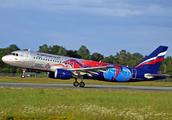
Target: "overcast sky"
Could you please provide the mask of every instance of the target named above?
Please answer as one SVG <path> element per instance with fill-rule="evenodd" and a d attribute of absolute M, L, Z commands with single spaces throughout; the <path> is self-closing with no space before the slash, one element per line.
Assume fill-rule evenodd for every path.
<path fill-rule="evenodd" d="M 69 50 L 78 50 L 81 45 L 85 45 L 89 50 L 91 54 L 95 52 L 101 53 L 105 56 L 114 55 L 123 49 L 128 52 L 133 53 L 138 52 L 144 55 L 148 55 L 149 54 L 160 45 L 170 46 L 167 53 L 168 56 L 172 56 L 172 0 L 138 0 L 140 1 L 132 0 L 0 0 L 0 48 L 6 48 L 11 44 L 15 44 L 21 49 L 31 49 L 31 51 L 38 51 L 40 45 L 46 44 L 50 46 L 57 45 L 62 46 Z"/>

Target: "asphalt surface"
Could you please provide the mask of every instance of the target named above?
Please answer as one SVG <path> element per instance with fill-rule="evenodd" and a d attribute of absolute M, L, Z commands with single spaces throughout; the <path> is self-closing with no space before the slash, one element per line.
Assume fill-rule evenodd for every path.
<path fill-rule="evenodd" d="M 39 83 L 10 83 L 0 82 L 0 87 L 6 87 L 23 88 L 61 88 L 70 89 L 87 90 L 137 90 L 154 91 L 172 91 L 172 87 L 158 87 L 142 86 L 130 86 L 114 85 L 92 85 L 86 84 L 84 88 L 76 87 L 75 87 L 71 84 L 55 84 Z"/>

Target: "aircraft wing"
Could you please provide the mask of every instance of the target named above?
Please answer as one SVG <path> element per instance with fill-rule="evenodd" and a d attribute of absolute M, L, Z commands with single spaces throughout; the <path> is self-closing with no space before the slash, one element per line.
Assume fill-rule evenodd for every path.
<path fill-rule="evenodd" d="M 94 67 L 86 68 L 62 68 L 66 70 L 72 71 L 74 75 L 86 75 L 86 74 L 90 76 L 93 76 L 90 74 L 99 74 L 96 72 L 105 72 L 107 69 L 112 68 L 115 66 L 111 66 L 107 65 L 109 66 Z"/>

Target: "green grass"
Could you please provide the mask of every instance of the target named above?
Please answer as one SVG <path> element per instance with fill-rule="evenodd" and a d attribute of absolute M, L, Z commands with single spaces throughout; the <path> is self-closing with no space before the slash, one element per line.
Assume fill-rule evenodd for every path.
<path fill-rule="evenodd" d="M 152 119 L 172 119 L 172 92 L 157 92 L 135 91 L 128 91 L 122 90 L 114 91 L 106 90 L 102 91 L 88 90 L 87 91 L 81 90 L 71 90 L 63 88 L 64 89 L 45 89 L 41 88 L 39 89 L 17 88 L 6 88 L 0 87 L 0 119 L 18 118 L 19 119 L 51 119 L 56 118 L 61 119 L 70 119 L 85 120 L 96 119 L 101 120 L 110 119 L 114 120 L 115 119 L 121 119 L 121 120 L 125 119 L 129 120 L 138 119 L 140 120 L 145 119 L 147 120 Z"/>
<path fill-rule="evenodd" d="M 85 84 L 94 84 L 109 85 L 128 85 L 133 86 L 131 85 L 136 86 L 155 86 L 168 87 L 172 87 L 172 82 L 164 82 L 150 81 L 134 82 L 112 82 L 104 81 L 94 80 L 88 79 L 84 79 Z M 66 84 L 73 84 L 74 80 L 75 81 L 74 79 L 66 80 L 57 79 L 45 78 L 25 78 L 23 79 L 19 77 L 0 77 L 0 82 L 8 82 L 23 83 L 51 83 Z M 80 81 L 79 78 L 78 81 Z"/>

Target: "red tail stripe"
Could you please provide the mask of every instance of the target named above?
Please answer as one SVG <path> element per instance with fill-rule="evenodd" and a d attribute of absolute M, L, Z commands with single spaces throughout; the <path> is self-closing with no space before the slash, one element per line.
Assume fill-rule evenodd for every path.
<path fill-rule="evenodd" d="M 164 60 L 164 58 L 160 58 L 156 59 L 152 62 L 147 62 L 139 65 L 134 68 L 137 68 L 144 65 L 149 64 L 154 65 L 158 62 L 160 62 Z"/>

